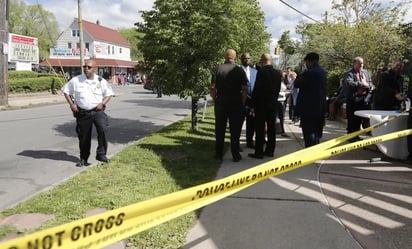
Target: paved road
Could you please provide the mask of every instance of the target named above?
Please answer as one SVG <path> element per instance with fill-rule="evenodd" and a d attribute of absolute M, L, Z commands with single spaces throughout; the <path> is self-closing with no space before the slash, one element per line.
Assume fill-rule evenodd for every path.
<path fill-rule="evenodd" d="M 66 103 L 57 104 L 14 110 L 0 111 L 0 149 L 1 153 L 0 162 L 0 211 L 30 197 L 40 191 L 46 190 L 85 169 L 74 166 L 78 159 L 78 146 L 76 134 L 74 130 L 75 122 Z M 109 156 L 115 154 L 128 145 L 151 133 L 188 115 L 191 107 L 190 101 L 184 101 L 175 96 L 168 96 L 158 99 L 155 94 L 143 89 L 141 85 L 131 85 L 129 86 L 114 86 L 116 95 L 108 105 L 107 113 L 110 119 L 109 136 Z M 94 133 L 92 144 L 92 153 L 89 162 L 96 163 L 94 157 L 97 144 Z"/>

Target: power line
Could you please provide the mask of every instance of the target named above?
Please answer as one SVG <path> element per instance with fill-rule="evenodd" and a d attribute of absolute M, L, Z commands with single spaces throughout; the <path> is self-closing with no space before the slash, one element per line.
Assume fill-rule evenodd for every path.
<path fill-rule="evenodd" d="M 314 19 L 306 14 L 300 11 L 294 7 L 282 0 L 279 0 L 280 2 L 284 4 L 290 8 L 294 10 L 300 14 L 308 18 L 309 19 L 313 20 L 315 22 L 319 23 L 319 21 Z"/>

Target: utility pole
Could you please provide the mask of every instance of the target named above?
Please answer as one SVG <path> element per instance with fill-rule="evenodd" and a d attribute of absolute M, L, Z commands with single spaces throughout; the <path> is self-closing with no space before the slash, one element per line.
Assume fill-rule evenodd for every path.
<path fill-rule="evenodd" d="M 84 50 L 83 33 L 82 21 L 81 6 L 81 0 L 78 0 L 78 15 L 79 31 L 80 35 L 79 33 L 80 52 L 80 61 L 81 73 L 84 74 L 84 68 L 83 70 L 84 60 Z"/>
<path fill-rule="evenodd" d="M 0 106 L 4 106 L 8 105 L 8 82 L 7 84 L 8 78 L 8 38 L 8 8 L 9 4 L 8 0 L 0 0 L 0 12 L 5 14 L 0 14 L 0 72 Z"/>

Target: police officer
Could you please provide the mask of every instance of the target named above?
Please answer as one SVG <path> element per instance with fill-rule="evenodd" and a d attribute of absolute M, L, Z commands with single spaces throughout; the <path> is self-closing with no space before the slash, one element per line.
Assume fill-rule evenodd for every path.
<path fill-rule="evenodd" d="M 85 73 L 73 78 L 63 86 L 62 90 L 73 114 L 76 118 L 76 131 L 79 139 L 80 159 L 76 166 L 89 166 L 88 159 L 90 155 L 92 128 L 93 124 L 95 125 L 98 139 L 98 146 L 96 152 L 96 160 L 108 163 L 109 161 L 106 156 L 108 143 L 107 141 L 105 132 L 108 125 L 108 117 L 104 111 L 107 103 L 109 102 L 114 93 L 110 85 L 108 85 L 107 81 L 95 74 L 96 68 L 96 62 L 93 60 L 87 60 L 83 66 Z"/>

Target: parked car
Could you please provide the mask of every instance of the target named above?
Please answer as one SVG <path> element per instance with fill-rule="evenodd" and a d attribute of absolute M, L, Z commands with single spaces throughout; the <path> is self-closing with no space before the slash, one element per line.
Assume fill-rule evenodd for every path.
<path fill-rule="evenodd" d="M 153 87 L 153 80 L 151 78 L 147 78 L 143 85 L 144 89 L 152 91 L 153 93 L 157 93 L 157 88 L 155 87 Z"/>

